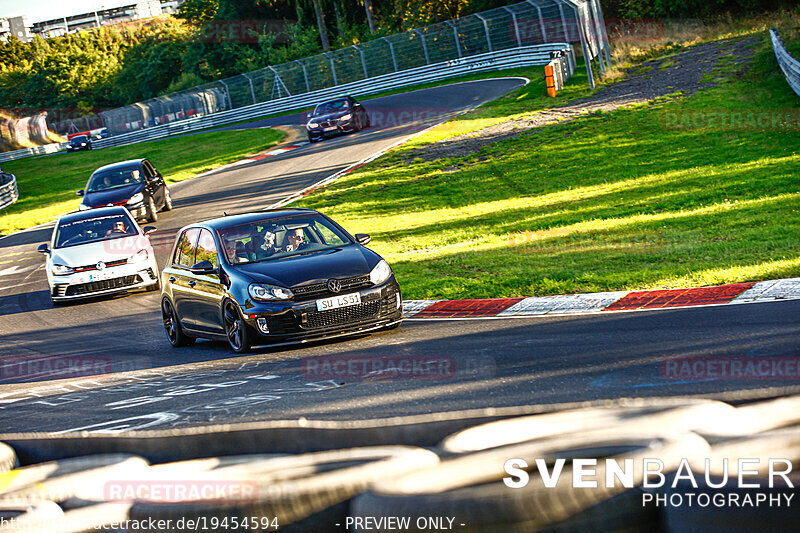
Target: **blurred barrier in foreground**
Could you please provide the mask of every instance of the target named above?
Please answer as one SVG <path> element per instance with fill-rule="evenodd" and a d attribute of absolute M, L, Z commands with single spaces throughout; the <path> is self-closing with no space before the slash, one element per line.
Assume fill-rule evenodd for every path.
<path fill-rule="evenodd" d="M 214 530 L 229 529 L 299 531 L 412 531 L 455 530 L 468 532 L 667 531 L 793 531 L 800 518 L 800 505 L 793 501 L 800 476 L 791 467 L 800 461 L 800 395 L 738 404 L 706 399 L 656 398 L 500 408 L 359 421 L 310 421 L 305 419 L 116 434 L 0 434 L 0 476 L 0 514 L 18 521 L 14 531 L 61 533 L 120 528 L 129 532 L 153 530 L 155 520 L 159 531 Z"/>
<path fill-rule="evenodd" d="M 774 29 L 769 32 L 778 64 L 783 72 L 788 83 L 795 93 L 800 97 L 800 62 L 789 54 L 782 42 L 777 30 Z"/>
<path fill-rule="evenodd" d="M 7 207 L 16 202 L 19 196 L 15 176 L 12 174 L 0 172 L 0 209 Z"/>

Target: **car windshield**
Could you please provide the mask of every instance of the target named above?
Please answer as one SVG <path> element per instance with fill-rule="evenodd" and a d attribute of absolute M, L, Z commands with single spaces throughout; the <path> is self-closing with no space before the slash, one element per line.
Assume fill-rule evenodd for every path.
<path fill-rule="evenodd" d="M 142 183 L 142 178 L 138 167 L 128 167 L 128 168 L 108 170 L 94 173 L 91 178 L 88 186 L 86 192 L 97 192 L 124 187 L 131 185 Z"/>
<path fill-rule="evenodd" d="M 56 233 L 54 248 L 63 248 L 101 241 L 137 235 L 138 233 L 135 225 L 128 215 L 124 213 L 117 213 L 93 218 L 62 222 L 58 226 Z"/>
<path fill-rule="evenodd" d="M 85 142 L 87 139 L 88 138 L 84 135 L 80 135 L 82 136 L 77 136 L 72 138 L 72 142 L 77 143 L 81 142 Z"/>
<path fill-rule="evenodd" d="M 343 246 L 351 244 L 352 240 L 340 229 L 323 217 L 310 216 L 282 219 L 269 219 L 223 229 L 217 231 L 224 248 L 226 258 L 230 264 L 240 264 L 275 260 Z"/>
<path fill-rule="evenodd" d="M 333 101 L 322 103 L 317 106 L 311 116 L 318 116 L 326 114 L 333 113 L 346 110 L 350 108 L 350 102 L 346 99 L 338 99 Z"/>

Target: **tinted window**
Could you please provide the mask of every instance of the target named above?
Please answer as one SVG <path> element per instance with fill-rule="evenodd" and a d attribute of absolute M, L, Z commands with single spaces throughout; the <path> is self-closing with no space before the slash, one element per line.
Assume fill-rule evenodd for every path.
<path fill-rule="evenodd" d="M 174 259 L 174 263 L 190 267 L 196 264 L 194 260 L 199 229 L 193 228 L 185 231 L 179 240 L 176 250 Z"/>
<path fill-rule="evenodd" d="M 298 216 L 284 219 L 273 218 L 218 230 L 218 234 L 227 260 L 230 264 L 237 264 L 271 260 L 323 250 L 351 244 L 349 237 L 327 219 L 317 216 Z"/>
<path fill-rule="evenodd" d="M 212 235 L 208 230 L 202 229 L 198 242 L 195 260 L 195 264 L 204 261 L 209 261 L 216 266 L 217 262 L 217 251 L 216 244 Z"/>
<path fill-rule="evenodd" d="M 94 242 L 138 235 L 138 232 L 134 223 L 126 213 L 117 213 L 109 215 L 66 222 L 60 222 L 56 234 L 54 247 L 58 248 L 74 246 Z"/>
<path fill-rule="evenodd" d="M 138 166 L 129 168 L 109 170 L 94 173 L 90 179 L 86 192 L 97 192 L 119 188 L 142 183 L 142 177 Z"/>
<path fill-rule="evenodd" d="M 84 135 L 79 136 L 73 137 L 72 142 L 76 143 L 85 142 L 87 141 L 87 137 Z"/>

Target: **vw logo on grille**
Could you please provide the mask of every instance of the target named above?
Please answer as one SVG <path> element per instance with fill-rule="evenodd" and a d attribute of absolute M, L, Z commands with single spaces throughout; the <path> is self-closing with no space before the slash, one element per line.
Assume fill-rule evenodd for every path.
<path fill-rule="evenodd" d="M 99 270 L 103 270 L 106 266 L 106 265 L 103 261 L 99 261 L 96 265 L 96 269 Z"/>
<path fill-rule="evenodd" d="M 327 282 L 327 287 L 330 292 L 337 293 L 341 290 L 341 283 L 339 280 L 333 279 L 329 279 Z"/>

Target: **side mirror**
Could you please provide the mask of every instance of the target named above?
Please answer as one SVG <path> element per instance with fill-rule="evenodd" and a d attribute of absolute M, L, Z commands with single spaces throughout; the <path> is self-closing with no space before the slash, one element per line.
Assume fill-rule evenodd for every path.
<path fill-rule="evenodd" d="M 148 235 L 154 233 L 158 229 L 154 226 L 144 226 L 142 229 L 144 235 Z"/>
<path fill-rule="evenodd" d="M 371 240 L 371 237 L 367 234 L 362 234 L 358 233 L 360 234 L 355 234 L 355 238 L 358 244 L 364 245 L 368 244 Z"/>
<path fill-rule="evenodd" d="M 80 197 L 84 196 L 84 191 L 83 189 L 76 191 L 76 195 Z"/>
<path fill-rule="evenodd" d="M 192 273 L 197 274 L 206 274 L 211 272 L 215 270 L 214 264 L 207 260 L 196 263 L 191 268 Z"/>
<path fill-rule="evenodd" d="M 37 247 L 37 252 L 46 254 L 50 252 L 49 246 L 45 243 L 41 244 Z"/>

